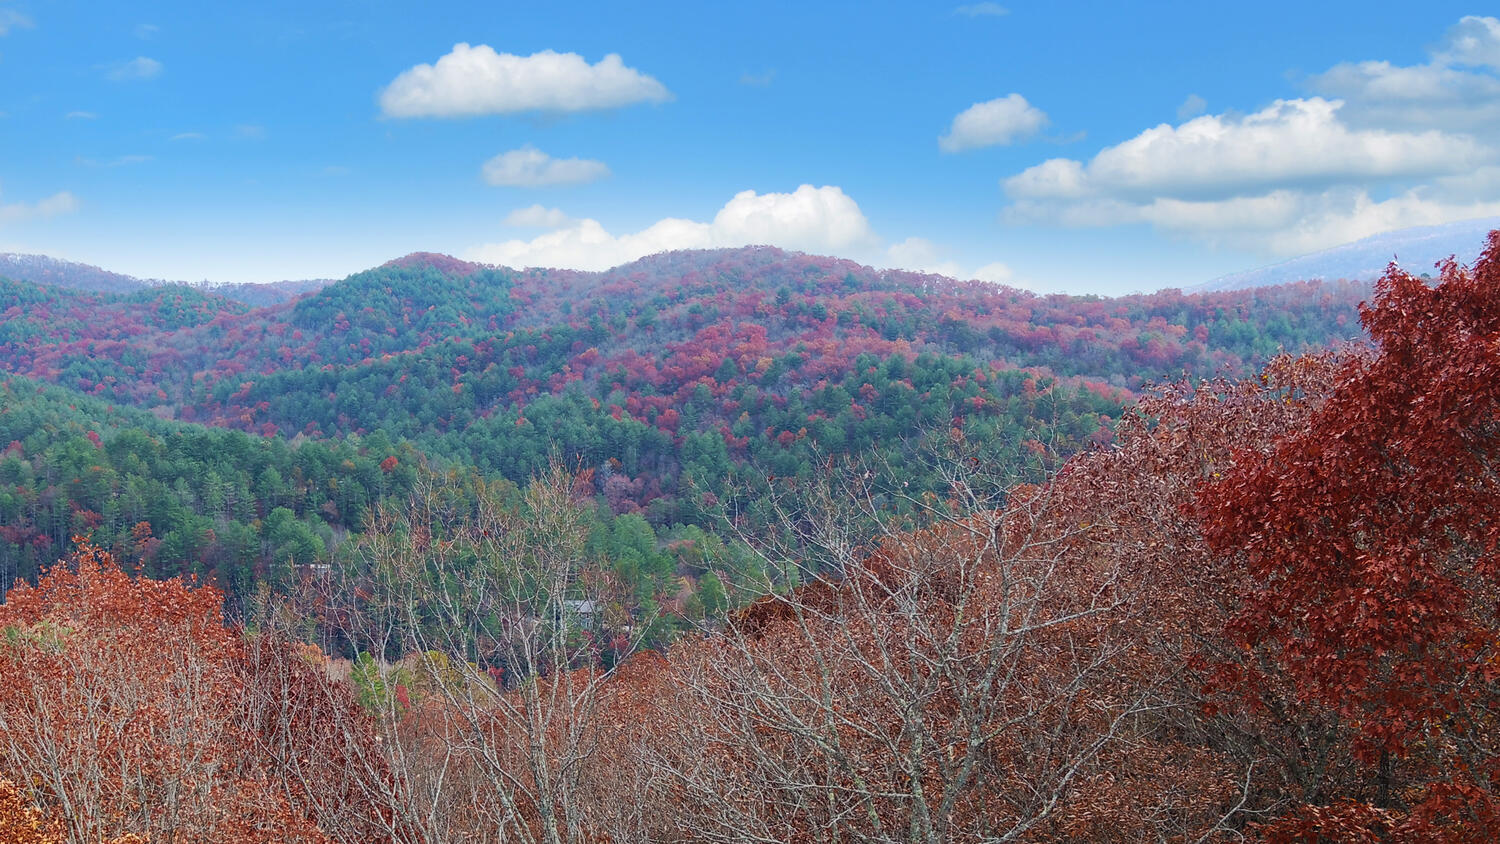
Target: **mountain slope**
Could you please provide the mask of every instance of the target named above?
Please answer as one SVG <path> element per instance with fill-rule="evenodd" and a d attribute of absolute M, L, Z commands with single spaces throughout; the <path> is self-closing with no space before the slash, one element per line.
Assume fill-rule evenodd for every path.
<path fill-rule="evenodd" d="M 1192 288 L 1188 292 L 1204 292 L 1251 288 L 1307 280 L 1326 280 L 1343 279 L 1369 281 L 1379 277 L 1393 260 L 1412 274 L 1435 274 L 1433 265 L 1454 255 L 1461 264 L 1472 265 L 1477 259 L 1489 230 L 1500 228 L 1500 217 L 1489 217 L 1434 226 L 1408 228 L 1379 234 L 1346 244 L 1257 269 L 1223 276 Z"/>

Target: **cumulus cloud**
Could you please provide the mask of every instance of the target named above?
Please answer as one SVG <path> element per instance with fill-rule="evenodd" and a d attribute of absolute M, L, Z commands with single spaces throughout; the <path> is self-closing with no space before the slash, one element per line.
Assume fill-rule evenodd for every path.
<path fill-rule="evenodd" d="M 995 2 L 980 2 L 971 4 L 960 5 L 954 9 L 954 14 L 970 17 L 979 17 L 992 16 L 996 17 L 1008 15 L 1011 10 Z"/>
<path fill-rule="evenodd" d="M 1346 101 L 1345 119 L 1354 126 L 1440 127 L 1449 131 L 1475 132 L 1500 128 L 1500 78 L 1488 73 L 1467 71 L 1438 65 L 1397 66 L 1383 60 L 1339 65 L 1309 81 L 1314 90 Z"/>
<path fill-rule="evenodd" d="M 1437 225 L 1480 217 L 1500 215 L 1500 200 L 1457 202 L 1416 189 L 1382 200 L 1375 199 L 1366 191 L 1335 192 L 1310 198 L 1311 211 L 1300 216 L 1294 224 L 1270 233 L 1268 246 L 1271 252 L 1281 255 L 1296 255 L 1348 242 L 1386 231 L 1413 226 Z"/>
<path fill-rule="evenodd" d="M 133 59 L 110 66 L 106 72 L 106 76 L 112 81 L 142 81 L 156 78 L 162 73 L 164 68 L 161 62 L 144 56 L 139 56 Z"/>
<path fill-rule="evenodd" d="M 1172 231 L 1194 233 L 1209 240 L 1233 246 L 1258 248 L 1271 254 L 1286 256 L 1308 253 L 1394 229 L 1439 224 L 1500 214 L 1500 200 L 1455 201 L 1418 187 L 1384 199 L 1375 199 L 1368 191 L 1356 188 L 1338 188 L 1316 193 L 1280 191 L 1257 197 L 1240 197 L 1216 202 L 1188 202 L 1162 199 L 1140 209 L 1142 220 Z"/>
<path fill-rule="evenodd" d="M 1451 63 L 1500 69 L 1500 18 L 1470 15 L 1464 17 L 1447 32 L 1443 42 L 1437 51 L 1436 60 L 1445 63 Z"/>
<path fill-rule="evenodd" d="M 1007 209 L 1004 218 L 1015 223 L 1049 222 L 1082 227 L 1144 223 L 1169 233 L 1187 236 L 1213 245 L 1234 247 L 1282 257 L 1308 253 L 1397 228 L 1439 224 L 1500 214 L 1500 199 L 1449 195 L 1431 186 L 1415 187 L 1378 200 L 1366 189 L 1344 186 L 1318 191 L 1283 189 L 1260 194 L 1199 201 L 1160 196 L 1142 204 L 1112 199 L 1095 199 L 1058 206 L 1021 201 Z"/>
<path fill-rule="evenodd" d="M 1500 77 L 1494 72 L 1500 69 L 1500 21 L 1492 17 L 1467 16 L 1452 27 L 1430 53 L 1430 62 L 1406 66 L 1375 60 L 1341 63 L 1306 80 L 1310 91 L 1326 96 L 1342 98 L 1347 104 L 1342 115 L 1351 125 L 1436 128 L 1450 131 L 1489 132 L 1500 130 Z"/>
<path fill-rule="evenodd" d="M 1226 115 L 1201 116 L 1175 127 L 1164 123 L 1120 144 L 1103 149 L 1087 163 L 1055 158 L 1007 179 L 1003 184 L 1010 196 L 1027 199 L 1070 199 L 1084 196 L 1214 198 L 1285 186 L 1319 187 L 1348 182 L 1441 175 L 1471 169 L 1492 157 L 1492 151 L 1471 137 L 1435 131 L 1409 132 L 1351 129 L 1337 118 L 1342 102 L 1313 98 L 1279 100 L 1261 111 L 1239 118 Z"/>
<path fill-rule="evenodd" d="M 610 175 L 610 169 L 601 161 L 577 158 L 557 159 L 529 145 L 500 154 L 486 161 L 482 168 L 483 177 L 490 185 L 516 187 L 534 187 L 581 184 L 597 181 Z"/>
<path fill-rule="evenodd" d="M 69 192 L 63 191 L 33 203 L 22 202 L 7 204 L 0 204 L 0 225 L 20 222 L 33 219 L 46 218 L 75 211 L 79 206 L 77 199 Z"/>
<path fill-rule="evenodd" d="M 458 117 L 525 112 L 571 112 L 619 107 L 644 102 L 660 103 L 671 99 L 671 94 L 661 82 L 626 65 L 619 54 L 609 54 L 593 65 L 576 53 L 559 53 L 549 50 L 525 56 L 497 52 L 489 46 L 458 43 L 434 64 L 420 64 L 399 74 L 380 94 L 380 105 L 385 116 L 399 118 L 430 117 Z"/>
<path fill-rule="evenodd" d="M 1045 113 L 1033 106 L 1020 94 L 1012 93 L 1007 96 L 975 104 L 954 117 L 948 133 L 939 138 L 939 146 L 946 153 L 996 145 L 1004 145 L 1032 135 L 1048 124 L 1049 120 Z"/>
<path fill-rule="evenodd" d="M 561 228 L 574 222 L 571 217 L 559 209 L 545 207 L 540 204 L 534 204 L 524 208 L 515 209 L 506 216 L 502 222 L 506 226 L 530 228 L 553 229 Z"/>
<path fill-rule="evenodd" d="M 1194 96 L 1182 104 L 1180 124 L 1152 127 L 1087 159 L 1053 158 L 1001 181 L 1011 203 L 1002 216 L 1009 221 L 1074 226 L 1145 225 L 1193 239 L 1281 256 L 1305 253 L 1396 228 L 1438 224 L 1500 213 L 1500 78 L 1489 71 L 1500 61 L 1500 20 L 1470 16 L 1451 28 L 1425 65 L 1402 66 L 1379 60 L 1340 64 L 1306 80 L 1318 96 L 1278 100 L 1255 113 L 1188 116 L 1206 105 Z"/>
<path fill-rule="evenodd" d="M 1306 253 L 1395 228 L 1439 224 L 1500 213 L 1500 74 L 1500 19 L 1469 15 L 1450 28 L 1423 64 L 1404 66 L 1378 60 L 1343 63 L 1303 80 L 1316 96 L 1278 100 L 1254 113 L 1198 114 L 1207 103 L 1192 95 L 1181 105 L 1178 125 L 1161 124 L 1101 150 L 1090 159 L 1052 158 L 1002 180 L 1001 186 L 1011 201 L 1001 216 L 1010 222 L 1070 226 L 1147 225 L 1170 234 L 1282 256 Z"/>
<path fill-rule="evenodd" d="M 811 252 L 840 253 L 869 247 L 876 241 L 867 220 L 855 201 L 836 186 L 803 185 L 790 193 L 759 193 L 749 190 L 736 194 L 708 223 L 678 218 L 665 218 L 638 232 L 614 235 L 594 219 L 580 219 L 530 240 L 514 240 L 480 246 L 468 251 L 470 259 L 516 267 L 555 267 L 601 271 L 660 251 L 767 244 Z"/>

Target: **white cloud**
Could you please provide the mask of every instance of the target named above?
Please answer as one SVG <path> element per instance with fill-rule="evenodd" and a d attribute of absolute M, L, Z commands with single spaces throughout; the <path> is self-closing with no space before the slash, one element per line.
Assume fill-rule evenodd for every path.
<path fill-rule="evenodd" d="M 1033 106 L 1020 94 L 1012 93 L 1007 96 L 975 104 L 954 117 L 948 133 L 939 138 L 939 147 L 946 152 L 955 152 L 988 146 L 1008 144 L 1036 133 L 1049 122 L 1045 113 Z"/>
<path fill-rule="evenodd" d="M 954 14 L 970 17 L 995 16 L 1004 16 L 1010 13 L 1009 9 L 994 2 L 979 2 L 979 3 L 960 5 L 954 9 Z"/>
<path fill-rule="evenodd" d="M 1177 116 L 1179 120 L 1186 120 L 1204 113 L 1207 108 L 1207 102 L 1203 97 L 1197 94 L 1189 94 L 1179 106 L 1177 110 Z"/>
<path fill-rule="evenodd" d="M 267 136 L 267 131 L 264 126 L 256 124 L 241 124 L 234 127 L 234 133 L 236 137 L 246 140 L 262 140 Z"/>
<path fill-rule="evenodd" d="M 93 120 L 98 118 L 97 113 L 86 111 L 71 111 L 64 115 L 64 119 L 75 120 Z"/>
<path fill-rule="evenodd" d="M 160 32 L 160 26 L 148 23 L 137 24 L 133 29 L 133 34 L 137 39 L 148 40 L 152 38 Z"/>
<path fill-rule="evenodd" d="M 1371 61 L 1354 64 L 1341 64 L 1311 79 L 1310 84 L 1317 92 L 1339 97 L 1346 102 L 1342 117 L 1351 125 L 1361 127 L 1437 128 L 1459 132 L 1492 131 L 1500 127 L 1500 78 L 1486 73 L 1472 72 L 1436 65 L 1396 66 L 1384 61 Z"/>
<path fill-rule="evenodd" d="M 1073 199 L 1082 198 L 1093 192 L 1084 164 L 1072 159 L 1055 158 L 1047 160 L 1003 181 L 1002 184 L 1008 194 L 1017 198 Z"/>
<path fill-rule="evenodd" d="M 501 223 L 506 226 L 530 228 L 551 229 L 561 228 L 574 222 L 571 217 L 559 209 L 555 208 L 547 208 L 539 204 L 534 204 L 528 207 L 516 209 L 509 213 Z"/>
<path fill-rule="evenodd" d="M 470 259 L 516 267 L 555 267 L 592 270 L 602 270 L 662 251 L 767 244 L 810 252 L 843 253 L 872 246 L 876 240 L 862 211 L 839 187 L 802 185 L 792 193 L 758 193 L 749 190 L 736 194 L 708 223 L 676 218 L 663 219 L 641 231 L 620 235 L 611 234 L 596 220 L 582 219 L 528 241 L 516 240 L 479 246 L 468 252 Z"/>
<path fill-rule="evenodd" d="M 742 73 L 739 81 L 743 85 L 754 87 L 768 87 L 774 80 L 776 73 L 775 69 L 771 69 L 759 74 L 753 74 L 748 72 Z"/>
<path fill-rule="evenodd" d="M 861 245 L 872 238 L 870 227 L 859 206 L 838 187 L 828 186 L 817 188 L 804 184 L 791 194 L 775 193 L 758 194 L 750 190 L 740 192 L 718 212 L 712 225 L 716 239 L 723 245 L 770 244 L 811 251 L 824 248 L 840 250 Z"/>
<path fill-rule="evenodd" d="M 1476 202 L 1455 202 L 1427 195 L 1425 191 L 1413 190 L 1384 200 L 1375 200 L 1365 191 L 1334 192 L 1311 198 L 1310 207 L 1294 224 L 1273 232 L 1268 240 L 1269 252 L 1280 255 L 1297 255 L 1337 245 L 1386 231 L 1413 226 L 1436 225 L 1481 217 L 1500 215 L 1500 199 Z"/>
<path fill-rule="evenodd" d="M 155 78 L 161 74 L 164 68 L 161 62 L 144 56 L 140 56 L 133 59 L 111 66 L 106 72 L 106 76 L 113 81 L 142 81 Z"/>
<path fill-rule="evenodd" d="M 420 64 L 399 74 L 380 94 L 381 111 L 388 117 L 457 117 L 537 111 L 570 112 L 617 107 L 644 102 L 666 102 L 672 94 L 657 80 L 625 65 L 619 54 L 609 54 L 592 66 L 577 53 L 559 53 L 549 50 L 524 57 L 496 51 L 486 45 L 457 44 L 434 64 Z"/>
<path fill-rule="evenodd" d="M 1302 254 L 1396 228 L 1440 224 L 1500 213 L 1500 73 L 1500 19 L 1470 15 L 1451 27 L 1423 65 L 1401 66 L 1385 61 L 1346 62 L 1303 80 L 1317 96 L 1278 100 L 1256 112 L 1197 115 L 1207 103 L 1194 94 L 1182 103 L 1178 125 L 1161 124 L 1099 151 L 1090 159 L 1051 158 L 1000 182 L 1011 201 L 1001 218 L 1016 223 L 1088 227 L 1144 225 L 1172 235 L 1279 256 Z"/>
<path fill-rule="evenodd" d="M 1484 201 L 1500 197 L 1500 165 L 1491 165 L 1460 174 L 1435 179 L 1431 184 L 1431 189 L 1434 194 L 1459 202 Z"/>
<path fill-rule="evenodd" d="M 32 219 L 46 218 L 75 211 L 79 206 L 77 199 L 69 192 L 63 191 L 33 203 L 24 203 L 0 204 L 0 225 L 19 222 Z"/>
<path fill-rule="evenodd" d="M 529 145 L 497 155 L 483 164 L 482 171 L 484 180 L 494 186 L 529 187 L 582 184 L 599 180 L 610 175 L 610 169 L 601 161 L 577 158 L 557 159 Z"/>
<path fill-rule="evenodd" d="M 1306 83 L 1313 92 L 1346 100 L 1342 119 L 1355 126 L 1407 127 L 1467 132 L 1500 130 L 1500 77 L 1493 71 L 1500 70 L 1500 20 L 1490 17 L 1467 16 L 1449 29 L 1440 43 L 1431 51 L 1429 63 L 1403 66 L 1384 61 L 1344 62 L 1309 78 Z"/>
<path fill-rule="evenodd" d="M 1491 18 L 1466 18 L 1450 31 L 1429 64 L 1404 67 L 1380 61 L 1341 64 L 1307 80 L 1316 92 L 1339 96 L 1279 100 L 1255 113 L 1198 116 L 1175 125 L 1158 125 L 1083 160 L 1054 157 L 1001 181 L 1012 202 L 1002 217 L 1008 221 L 1082 227 L 1140 224 L 1201 241 L 1282 256 L 1306 253 L 1395 228 L 1443 223 L 1500 213 L 1500 138 L 1486 128 L 1500 128 L 1500 78 L 1486 72 L 1460 69 L 1453 64 L 1488 65 L 1500 40 L 1500 23 Z M 1181 107 L 1184 115 L 1204 105 L 1191 96 Z"/>
<path fill-rule="evenodd" d="M 1438 49 L 1436 57 L 1439 62 L 1488 67 L 1500 69 L 1500 18 L 1469 15 L 1463 18 L 1446 33 L 1443 45 Z"/>
<path fill-rule="evenodd" d="M 206 138 L 205 134 L 198 132 L 184 132 L 173 135 L 168 139 L 172 141 L 191 141 L 202 140 Z"/>
<path fill-rule="evenodd" d="M 27 16 L 13 9 L 5 8 L 0 8 L 0 36 L 7 35 L 12 29 L 28 29 L 34 26 L 33 21 Z"/>
<path fill-rule="evenodd" d="M 1321 191 L 1282 189 L 1260 194 L 1209 200 L 1187 200 L 1160 196 L 1142 204 L 1110 199 L 1094 199 L 1058 206 L 1022 201 L 1007 209 L 1004 218 L 1013 223 L 1049 222 L 1076 227 L 1098 227 L 1143 223 L 1170 234 L 1185 236 L 1217 246 L 1227 246 L 1282 257 L 1304 254 L 1397 228 L 1439 224 L 1500 214 L 1500 194 L 1491 194 L 1488 198 L 1452 196 L 1428 187 L 1413 188 L 1383 199 L 1375 199 L 1368 190 L 1344 186 Z M 1500 184 L 1500 172 L 1492 180 Z"/>
<path fill-rule="evenodd" d="M 1103 149 L 1088 163 L 1055 158 L 1003 181 L 1010 196 L 1027 199 L 1066 199 L 1095 196 L 1147 199 L 1158 196 L 1207 199 L 1287 186 L 1317 187 L 1374 180 L 1433 176 L 1469 170 L 1493 157 L 1493 152 L 1470 137 L 1434 131 L 1398 132 L 1377 129 L 1351 130 L 1337 118 L 1342 102 L 1313 98 L 1275 101 L 1270 107 L 1241 118 L 1221 114 L 1199 117 L 1175 127 L 1164 123 L 1120 144 Z"/>

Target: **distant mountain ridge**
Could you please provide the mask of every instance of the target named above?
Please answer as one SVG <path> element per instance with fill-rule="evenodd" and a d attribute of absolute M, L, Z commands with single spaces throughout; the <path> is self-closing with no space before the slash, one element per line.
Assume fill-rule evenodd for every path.
<path fill-rule="evenodd" d="M 144 279 L 103 269 L 99 267 L 38 254 L 0 253 L 0 277 L 63 288 L 110 293 L 130 293 L 153 287 L 183 285 L 196 288 L 253 306 L 264 306 L 284 302 L 332 283 L 333 279 L 290 280 L 265 283 L 223 283 L 172 281 L 160 279 Z"/>
<path fill-rule="evenodd" d="M 113 293 L 128 293 L 166 282 L 159 280 L 148 281 L 85 264 L 67 261 L 38 254 L 0 253 L 0 275 L 17 280 L 68 288 Z"/>
<path fill-rule="evenodd" d="M 1263 287 L 1305 280 L 1332 280 L 1371 281 L 1383 274 L 1391 261 L 1395 260 L 1404 269 L 1414 274 L 1434 274 L 1434 265 L 1450 256 L 1455 256 L 1460 263 L 1473 265 L 1483 248 L 1488 231 L 1500 228 L 1500 217 L 1487 217 L 1434 226 L 1413 227 L 1385 232 L 1335 247 L 1256 269 L 1222 276 L 1184 291 L 1194 293 Z"/>

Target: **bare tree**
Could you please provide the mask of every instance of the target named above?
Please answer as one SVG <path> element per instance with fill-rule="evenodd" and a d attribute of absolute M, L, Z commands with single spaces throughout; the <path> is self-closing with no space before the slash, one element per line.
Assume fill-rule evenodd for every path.
<path fill-rule="evenodd" d="M 879 484 L 886 472 L 861 466 L 824 473 L 810 484 L 781 485 L 764 511 L 776 514 L 778 544 L 747 536 L 769 572 L 795 570 L 801 585 L 764 584 L 767 594 L 710 639 L 677 647 L 671 657 L 677 739 L 657 746 L 648 763 L 671 783 L 662 797 L 680 806 L 677 835 L 706 841 L 1003 841 L 1055 837 L 1125 797 L 1121 786 L 1153 779 L 1161 772 L 1130 758 L 1161 760 L 1171 748 L 1149 747 L 1140 723 L 1171 703 L 1160 695 L 1167 667 L 1141 657 L 1139 638 L 1147 598 L 1121 577 L 1124 563 L 1096 541 L 1111 513 L 1095 511 L 1084 521 L 1049 486 L 1013 489 L 982 478 L 968 454 L 943 454 L 935 465 L 946 472 L 950 495 L 910 494 L 900 482 Z M 918 530 L 891 526 L 890 512 L 908 512 L 931 526 Z M 1207 760 L 1184 750 L 1174 760 L 1200 775 Z M 1211 792 L 1232 788 L 1217 769 L 1197 785 Z M 1212 812 L 1184 823 L 1203 833 L 1220 817 Z M 1157 808 L 1166 816 L 1185 795 L 1167 792 Z M 873 539 L 856 531 L 858 525 L 884 525 Z"/>
<path fill-rule="evenodd" d="M 585 840 L 582 773 L 597 744 L 600 692 L 610 673 L 602 662 L 601 631 L 631 640 L 632 625 L 605 617 L 614 584 L 608 574 L 585 566 L 586 513 L 575 500 L 572 475 L 556 460 L 522 492 L 473 480 L 467 487 L 451 477 L 428 476 L 402 508 L 378 507 L 347 563 L 330 581 L 335 591 L 329 613 L 352 643 L 365 655 L 365 702 L 374 709 L 394 781 L 392 831 L 400 840 L 561 842 Z M 610 656 L 628 656 L 629 645 Z"/>

